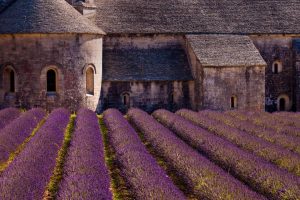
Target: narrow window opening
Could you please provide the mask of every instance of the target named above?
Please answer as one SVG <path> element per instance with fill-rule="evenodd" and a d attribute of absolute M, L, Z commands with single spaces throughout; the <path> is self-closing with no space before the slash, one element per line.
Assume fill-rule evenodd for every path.
<path fill-rule="evenodd" d="M 278 63 L 274 64 L 274 74 L 278 74 L 278 64 L 276 64 Z"/>
<path fill-rule="evenodd" d="M 47 71 L 47 92 L 56 92 L 56 72 L 53 70 L 51 69 Z"/>
<path fill-rule="evenodd" d="M 279 61 L 275 61 L 272 66 L 272 73 L 274 74 L 278 74 L 282 72 L 283 67 L 281 62 Z"/>
<path fill-rule="evenodd" d="M 171 104 L 174 104 L 174 94 L 172 92 L 170 95 L 170 100 Z"/>
<path fill-rule="evenodd" d="M 233 109 L 237 108 L 237 98 L 234 96 L 232 96 L 230 100 L 230 105 L 231 109 Z"/>
<path fill-rule="evenodd" d="M 94 72 L 92 68 L 88 68 L 86 71 L 86 94 L 90 95 L 94 95 Z"/>
<path fill-rule="evenodd" d="M 11 93 L 15 92 L 15 74 L 13 70 L 11 70 L 10 73 L 10 92 L 13 92 Z"/>
<path fill-rule="evenodd" d="M 129 107 L 130 105 L 130 97 L 129 93 L 124 93 L 122 96 L 122 102 L 125 106 Z"/>

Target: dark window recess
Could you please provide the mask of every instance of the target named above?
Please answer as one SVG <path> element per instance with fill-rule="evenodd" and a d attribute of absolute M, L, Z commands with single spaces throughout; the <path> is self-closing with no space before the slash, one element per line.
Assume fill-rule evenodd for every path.
<path fill-rule="evenodd" d="M 56 92 L 56 72 L 53 70 L 48 70 L 47 73 L 47 92 Z"/>
<path fill-rule="evenodd" d="M 127 93 L 126 93 L 122 95 L 122 102 L 124 105 L 129 107 L 130 105 L 130 95 Z"/>
<path fill-rule="evenodd" d="M 233 109 L 237 107 L 237 102 L 235 101 L 237 101 L 236 97 L 231 97 L 230 104 L 231 109 Z"/>
<path fill-rule="evenodd" d="M 11 70 L 10 73 L 10 90 L 8 91 L 12 92 L 15 92 L 15 74 L 13 70 Z"/>
<path fill-rule="evenodd" d="M 278 63 L 274 64 L 274 74 L 278 74 L 278 64 L 276 64 Z"/>

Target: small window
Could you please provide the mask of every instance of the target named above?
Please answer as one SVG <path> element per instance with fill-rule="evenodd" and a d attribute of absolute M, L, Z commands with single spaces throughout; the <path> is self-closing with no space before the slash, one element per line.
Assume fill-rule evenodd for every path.
<path fill-rule="evenodd" d="M 282 72 L 282 63 L 279 61 L 275 61 L 272 66 L 272 71 L 274 74 L 278 74 L 278 73 Z"/>
<path fill-rule="evenodd" d="M 236 109 L 237 107 L 237 97 L 236 96 L 232 96 L 230 100 L 230 108 L 232 109 Z"/>
<path fill-rule="evenodd" d="M 6 92 L 14 93 L 16 89 L 15 86 L 16 76 L 15 72 L 11 67 L 7 67 L 4 71 L 3 78 L 3 85 L 5 89 Z"/>
<path fill-rule="evenodd" d="M 174 94 L 172 92 L 170 95 L 170 101 L 173 105 L 174 101 Z"/>
<path fill-rule="evenodd" d="M 51 69 L 47 71 L 47 92 L 56 92 L 56 72 L 52 69 Z"/>
<path fill-rule="evenodd" d="M 86 94 L 89 95 L 94 95 L 94 71 L 90 66 L 86 71 Z"/>
<path fill-rule="evenodd" d="M 125 92 L 127 93 L 123 93 L 121 96 L 122 98 L 122 102 L 125 106 L 129 107 L 130 105 L 130 97 L 129 93 Z"/>
<path fill-rule="evenodd" d="M 11 70 L 10 73 L 10 92 L 15 92 L 15 74 L 13 70 Z"/>

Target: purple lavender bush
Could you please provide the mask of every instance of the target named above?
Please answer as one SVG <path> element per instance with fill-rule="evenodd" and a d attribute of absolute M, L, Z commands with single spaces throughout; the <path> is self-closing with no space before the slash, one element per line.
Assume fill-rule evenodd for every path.
<path fill-rule="evenodd" d="M 148 199 L 185 199 L 185 198 L 181 191 L 176 187 L 163 169 L 157 164 L 155 160 L 147 151 L 145 147 L 140 140 L 138 135 L 135 131 L 125 119 L 120 112 L 114 109 L 110 109 L 104 112 L 104 122 L 108 129 L 110 142 L 115 151 L 117 160 L 118 160 L 122 168 L 122 172 L 127 182 L 131 187 L 136 198 L 141 200 Z"/>
<path fill-rule="evenodd" d="M 55 109 L 49 116 L 45 123 L 28 143 L 25 148 L 7 168 L 0 177 L 0 199 L 20 199 L 25 200 L 42 199 L 45 189 L 54 169 L 57 155 L 64 138 L 64 132 L 69 120 L 70 113 L 65 109 Z"/>
<path fill-rule="evenodd" d="M 285 135 L 295 136 L 299 137 L 300 135 L 300 128 L 298 127 L 293 126 L 293 122 L 283 120 L 279 117 L 274 117 L 275 115 L 274 114 L 270 114 L 259 112 L 240 111 L 234 110 L 236 111 L 229 111 L 225 112 L 226 116 L 231 116 L 237 119 L 250 122 L 267 130 L 271 131 Z"/>
<path fill-rule="evenodd" d="M 186 179 L 189 186 L 197 196 L 197 198 L 212 199 L 251 199 L 256 200 L 265 198 L 251 190 L 241 182 L 236 179 L 211 162 L 176 136 L 172 132 L 162 125 L 149 115 L 143 111 L 136 109 L 132 109 L 127 113 L 130 120 L 144 135 L 147 141 L 154 147 L 156 151 L 161 153 L 168 163 L 182 175 Z"/>
<path fill-rule="evenodd" d="M 248 121 L 245 121 L 237 119 L 229 115 L 224 114 L 219 112 L 209 111 L 200 111 L 201 115 L 205 115 L 202 117 L 207 117 L 211 119 L 216 120 L 229 126 L 235 128 L 239 129 L 246 132 L 250 134 L 261 138 L 269 142 L 279 145 L 292 151 L 296 153 L 300 154 L 300 138 L 298 137 L 293 136 L 280 133 L 256 125 Z"/>
<path fill-rule="evenodd" d="M 77 116 L 76 123 L 76 128 L 71 143 L 64 168 L 64 176 L 62 181 L 57 199 L 85 199 L 90 200 L 105 199 L 107 200 L 112 199 L 112 195 L 109 189 L 110 185 L 110 179 L 108 169 L 106 168 L 104 154 L 104 146 L 101 135 L 98 119 L 95 113 L 87 109 L 80 109 Z"/>
<path fill-rule="evenodd" d="M 14 108 L 7 108 L 0 111 L 0 131 L 11 122 L 15 119 L 19 117 L 20 115 L 20 111 L 18 109 Z"/>
<path fill-rule="evenodd" d="M 297 199 L 300 195 L 300 177 L 291 174 L 285 170 L 281 169 L 257 156 L 249 152 L 242 150 L 235 145 L 195 125 L 191 122 L 178 115 L 177 115 L 165 110 L 159 110 L 153 113 L 154 117 L 177 134 L 191 145 L 207 155 L 209 159 L 213 161 L 226 170 L 227 170 L 246 183 L 254 189 L 272 199 Z"/>
<path fill-rule="evenodd" d="M 14 152 L 19 145 L 22 144 L 25 139 L 30 136 L 32 132 L 38 124 L 45 116 L 46 114 L 44 110 L 38 108 L 34 108 L 21 115 L 19 118 L 17 118 L 8 125 L 3 129 L 0 132 L 0 164 L 6 161 L 9 157 L 10 153 Z"/>
<path fill-rule="evenodd" d="M 195 124 L 217 135 L 226 139 L 234 144 L 259 156 L 263 158 L 268 161 L 272 162 L 280 167 L 288 170 L 296 175 L 300 175 L 300 156 L 280 146 L 266 141 L 262 139 L 252 135 L 250 135 L 238 129 L 232 127 L 226 124 L 232 124 L 237 123 L 230 120 L 224 125 L 223 121 L 219 121 L 212 119 L 214 115 L 214 118 L 222 118 L 218 114 L 213 111 L 203 111 L 199 112 L 199 113 L 184 109 L 177 111 L 176 115 L 177 114 L 189 120 Z M 247 122 L 242 126 L 247 130 Z M 229 118 L 224 117 L 224 120 Z"/>
<path fill-rule="evenodd" d="M 300 128 L 300 117 L 299 113 L 285 112 L 279 112 L 275 113 L 271 113 L 273 114 L 267 113 L 267 115 L 271 115 L 276 119 L 282 122 L 283 123 L 290 124 L 290 125 L 295 127 Z"/>

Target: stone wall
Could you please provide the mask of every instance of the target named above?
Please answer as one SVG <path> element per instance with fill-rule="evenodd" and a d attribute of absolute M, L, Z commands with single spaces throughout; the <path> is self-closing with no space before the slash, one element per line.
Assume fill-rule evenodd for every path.
<path fill-rule="evenodd" d="M 279 98 L 286 98 L 287 102 L 286 110 L 295 110 L 296 108 L 295 91 L 294 93 L 295 85 L 295 61 L 294 54 L 292 49 L 292 45 L 293 37 L 283 36 L 252 36 L 253 42 L 260 52 L 267 64 L 266 73 L 266 103 L 265 110 L 271 112 L 279 110 Z M 273 64 L 277 61 L 282 64 L 282 71 L 276 74 L 272 70 Z"/>
<path fill-rule="evenodd" d="M 248 109 L 263 110 L 265 101 L 264 97 L 265 95 L 265 67 L 259 67 L 251 66 L 247 67 L 243 66 L 231 67 L 203 67 L 201 64 L 201 60 L 199 60 L 188 42 L 185 45 L 192 72 L 195 82 L 194 92 L 191 96 L 192 99 L 191 104 L 191 108 L 198 110 L 208 109 L 217 110 L 227 110 L 231 109 L 231 97 L 236 97 L 237 101 L 237 109 Z"/>
<path fill-rule="evenodd" d="M 98 107 L 97 112 L 100 113 L 109 108 L 117 108 L 125 113 L 130 107 L 135 107 L 140 108 L 150 113 L 157 109 L 162 108 L 169 109 L 167 110 L 175 111 L 181 108 L 190 108 L 190 101 L 189 97 L 191 88 L 193 88 L 193 81 L 148 81 L 140 81 L 116 82 L 104 81 L 102 85 L 101 103 Z M 124 105 L 122 94 L 129 94 L 130 98 L 129 97 L 130 101 L 128 105 Z"/>
<path fill-rule="evenodd" d="M 102 71 L 102 37 L 94 35 L 62 34 L 25 34 L 21 35 L 0 35 L 0 106 L 15 106 L 29 108 L 39 106 L 50 110 L 56 107 L 62 106 L 76 111 L 81 105 L 89 108 L 95 110 L 97 106 L 100 94 Z M 16 71 L 16 93 L 9 93 L 5 87 L 3 77 L 4 71 L 8 65 Z M 95 70 L 95 89 L 94 95 L 86 95 L 85 82 L 85 71 L 89 65 Z M 57 76 L 57 93 L 52 93 L 47 92 L 46 75 L 48 69 L 55 69 Z"/>
<path fill-rule="evenodd" d="M 225 110 L 231 110 L 231 97 L 235 97 L 237 100 L 237 109 L 260 110 L 264 110 L 265 86 L 265 78 L 264 67 L 217 67 L 215 68 L 212 67 L 208 68 L 203 68 L 203 105 L 202 109 Z"/>
<path fill-rule="evenodd" d="M 293 47 L 295 62 L 295 107 L 297 111 L 300 111 L 300 37 L 293 40 Z"/>
<path fill-rule="evenodd" d="M 111 67 L 115 69 L 111 71 L 110 76 L 112 80 L 104 77 L 101 92 L 101 96 L 99 105 L 97 111 L 99 113 L 108 108 L 117 108 L 125 113 L 130 107 L 138 107 L 150 113 L 156 109 L 163 108 L 173 111 L 183 108 L 190 108 L 193 103 L 194 87 L 194 80 L 177 80 L 170 74 L 164 74 L 164 79 L 160 80 L 164 68 L 158 69 L 158 66 L 153 66 L 159 60 L 153 60 L 152 67 L 149 65 L 146 66 L 152 68 L 146 70 L 150 73 L 140 75 L 131 69 L 141 70 L 135 65 L 140 65 L 139 58 L 140 55 L 131 55 L 131 57 L 126 59 L 135 59 L 129 61 L 124 60 L 122 68 L 117 68 L 110 66 L 117 62 L 105 60 L 106 64 L 102 67 Z M 171 53 L 173 49 L 181 48 L 184 55 L 184 40 L 182 36 L 174 35 L 161 35 L 122 35 L 108 36 L 104 38 L 104 54 L 108 51 L 116 51 L 122 49 L 130 53 L 131 50 L 142 50 L 157 49 L 158 54 L 160 49 L 168 49 Z M 124 105 L 122 94 L 129 94 L 130 98 L 130 102 L 129 105 Z M 142 59 L 154 59 L 146 54 Z M 120 77 L 119 74 L 126 74 L 126 76 Z M 113 72 L 119 75 L 117 76 L 113 76 Z M 111 57 L 107 57 L 107 59 L 112 59 Z"/>

